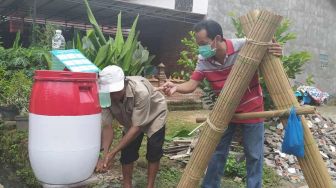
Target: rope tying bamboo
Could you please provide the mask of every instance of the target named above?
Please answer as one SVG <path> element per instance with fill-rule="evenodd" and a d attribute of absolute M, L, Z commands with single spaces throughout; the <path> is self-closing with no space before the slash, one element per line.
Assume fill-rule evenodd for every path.
<path fill-rule="evenodd" d="M 210 128 L 216 132 L 220 133 L 224 133 L 226 129 L 225 127 L 225 129 L 221 129 L 217 127 L 210 121 L 209 117 L 207 117 L 206 121 Z"/>
<path fill-rule="evenodd" d="M 253 65 L 254 63 L 253 62 L 259 62 L 259 60 L 246 56 L 245 56 L 239 54 L 237 55 L 244 59 L 243 61 L 242 59 L 242 63 L 249 64 L 249 65 Z M 253 61 L 252 63 L 245 60 L 249 60 Z"/>
<path fill-rule="evenodd" d="M 246 38 L 246 42 L 249 43 L 262 46 L 268 46 L 272 45 L 272 42 L 266 42 L 258 41 L 248 38 Z"/>
<path fill-rule="evenodd" d="M 310 142 L 312 143 L 304 144 L 304 146 L 308 147 L 309 146 L 317 144 L 314 142 Z"/>
<path fill-rule="evenodd" d="M 190 178 L 190 179 L 198 181 L 203 177 L 198 177 L 194 176 L 190 173 L 188 173 L 188 175 Z"/>

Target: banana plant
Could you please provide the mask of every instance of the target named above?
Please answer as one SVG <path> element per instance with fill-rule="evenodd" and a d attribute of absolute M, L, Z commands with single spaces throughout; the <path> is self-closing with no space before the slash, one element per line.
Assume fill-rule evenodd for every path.
<path fill-rule="evenodd" d="M 128 34 L 127 38 L 124 39 L 122 32 L 121 13 L 118 14 L 117 21 L 117 30 L 115 38 L 110 37 L 105 37 L 99 26 L 97 21 L 95 18 L 87 0 L 84 0 L 89 20 L 93 28 L 87 31 L 85 36 L 81 37 L 79 33 L 74 38 L 72 42 L 72 48 L 75 48 L 79 50 L 89 59 L 96 65 L 101 69 L 109 65 L 117 65 L 121 67 L 124 71 L 126 75 L 130 76 L 135 75 L 140 75 L 144 73 L 147 73 L 153 69 L 151 62 L 154 58 L 154 56 L 149 54 L 149 52 L 146 48 L 141 45 L 140 41 L 138 41 L 139 32 L 136 32 L 136 28 L 139 16 L 136 17 Z"/>

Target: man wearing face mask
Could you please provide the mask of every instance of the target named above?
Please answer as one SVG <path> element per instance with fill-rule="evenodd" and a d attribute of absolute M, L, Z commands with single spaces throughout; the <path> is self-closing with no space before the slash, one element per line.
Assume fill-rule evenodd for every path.
<path fill-rule="evenodd" d="M 226 81 L 242 47 L 245 43 L 247 39 L 224 39 L 221 26 L 216 22 L 212 20 L 203 20 L 194 26 L 196 41 L 199 46 L 199 51 L 198 64 L 189 81 L 182 84 L 175 84 L 171 82 L 166 82 L 160 89 L 164 91 L 167 95 L 171 95 L 176 92 L 183 93 L 191 93 L 196 89 L 203 79 L 207 79 L 210 83 L 214 92 L 218 95 L 224 86 Z M 246 159 L 247 175 L 246 179 L 248 188 L 260 188 L 262 184 L 263 154 L 264 130 L 263 119 L 258 118 L 246 120 L 238 120 L 232 119 L 228 127 L 216 149 L 208 165 L 207 171 L 202 184 L 202 188 L 220 188 L 221 178 L 224 174 L 225 165 L 229 151 L 229 147 L 237 125 L 241 125 L 243 132 L 243 142 Z M 263 96 L 260 84 L 258 78 L 258 73 L 256 73 L 253 78 L 239 105 L 236 110 L 236 113 L 257 112 L 263 111 Z M 275 43 L 268 49 L 274 56 L 282 56 L 282 49 L 279 44 Z"/>

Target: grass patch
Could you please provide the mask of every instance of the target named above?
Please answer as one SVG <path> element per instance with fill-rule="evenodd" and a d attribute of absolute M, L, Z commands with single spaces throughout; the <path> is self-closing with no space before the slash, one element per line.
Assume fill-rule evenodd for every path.
<path fill-rule="evenodd" d="M 234 178 L 230 177 L 223 177 L 222 180 L 222 187 L 229 188 L 244 188 L 245 186 L 245 182 L 240 182 L 234 181 Z"/>
<path fill-rule="evenodd" d="M 182 130 L 186 130 L 190 131 L 197 127 L 200 124 L 197 124 L 195 120 L 192 123 L 192 119 L 188 121 L 187 120 L 183 120 L 185 119 L 187 115 L 186 112 L 178 112 L 174 111 L 176 112 L 169 112 L 168 118 L 167 119 L 166 132 L 166 136 L 172 136 Z"/>
<path fill-rule="evenodd" d="M 263 173 L 263 186 L 266 187 L 279 187 L 281 184 L 282 177 L 277 174 L 276 171 L 269 167 L 265 165 L 264 164 Z"/>
<path fill-rule="evenodd" d="M 179 168 L 178 167 L 162 165 L 159 173 L 157 179 L 157 187 L 173 188 L 176 187 L 179 180 L 182 174 L 182 170 Z"/>

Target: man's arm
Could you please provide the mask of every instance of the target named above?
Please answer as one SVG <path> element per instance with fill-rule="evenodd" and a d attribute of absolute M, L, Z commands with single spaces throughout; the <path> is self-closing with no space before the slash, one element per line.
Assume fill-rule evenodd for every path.
<path fill-rule="evenodd" d="M 183 94 L 192 93 L 197 88 L 200 83 L 200 81 L 198 81 L 190 79 L 190 80 L 184 83 L 180 84 L 175 84 L 169 81 L 164 84 L 163 86 L 159 87 L 159 89 L 164 91 L 166 95 L 172 95 L 176 92 L 182 93 Z"/>
<path fill-rule="evenodd" d="M 112 151 L 107 153 L 104 159 L 103 164 L 104 169 L 105 169 L 109 168 L 110 164 L 114 159 L 117 153 L 127 146 L 130 143 L 141 133 L 141 130 L 139 126 L 132 126 L 126 133 L 122 138 L 121 140 L 116 147 L 113 148 Z"/>
<path fill-rule="evenodd" d="M 133 125 L 126 133 L 122 138 L 120 142 L 119 142 L 117 146 L 112 149 L 111 153 L 115 154 L 114 155 L 123 149 L 130 143 L 141 133 L 141 129 L 140 126 L 135 126 Z"/>
<path fill-rule="evenodd" d="M 176 85 L 177 89 L 176 88 L 176 92 L 183 93 L 183 94 L 192 93 L 198 86 L 200 82 L 198 81 L 197 81 L 190 79 L 190 80 L 184 83 Z"/>
<path fill-rule="evenodd" d="M 103 151 L 103 156 L 107 154 L 112 143 L 114 138 L 114 131 L 112 125 L 105 125 L 104 127 L 103 125 L 102 136 L 101 143 Z"/>
<path fill-rule="evenodd" d="M 107 108 L 103 108 L 102 111 L 102 120 L 101 122 L 102 126 L 102 130 L 101 137 L 102 135 L 101 142 L 101 146 L 103 150 L 103 154 L 105 154 L 108 152 L 111 145 L 113 141 L 114 136 L 114 132 L 112 124 L 113 118 L 111 111 Z"/>
<path fill-rule="evenodd" d="M 102 109 L 102 123 L 101 142 L 101 148 L 103 149 L 101 158 L 99 159 L 97 164 L 96 167 L 96 172 L 105 172 L 107 169 L 103 167 L 104 163 L 104 159 L 108 153 L 109 151 L 109 149 L 113 141 L 114 137 L 114 132 L 113 128 L 112 123 L 113 118 L 111 113 L 109 109 Z"/>

